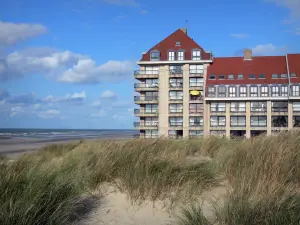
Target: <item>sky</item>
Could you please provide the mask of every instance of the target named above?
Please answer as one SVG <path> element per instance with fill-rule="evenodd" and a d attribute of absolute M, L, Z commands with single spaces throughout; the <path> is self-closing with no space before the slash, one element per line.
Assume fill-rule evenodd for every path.
<path fill-rule="evenodd" d="M 240 0 L 215 0 L 211 1 L 193 0 L 178 1 L 164 0 L 72 0 L 60 1 L 18 0 L 10 1 L 0 0 L 0 128 L 53 128 L 76 129 L 133 129 L 133 109 L 139 107 L 133 103 L 134 92 L 133 87 L 133 72 L 137 67 L 136 63 L 146 51 L 179 28 L 188 27 L 188 33 L 200 46 L 217 56 L 240 56 L 245 48 L 251 48 L 254 55 L 278 55 L 300 52 L 300 0 L 254 0 L 250 1 Z"/>

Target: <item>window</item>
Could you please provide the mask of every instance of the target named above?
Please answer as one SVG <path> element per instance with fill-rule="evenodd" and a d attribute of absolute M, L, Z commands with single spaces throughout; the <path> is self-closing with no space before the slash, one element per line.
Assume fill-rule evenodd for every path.
<path fill-rule="evenodd" d="M 157 138 L 158 136 L 158 130 L 145 130 L 145 138 Z"/>
<path fill-rule="evenodd" d="M 246 125 L 246 117 L 244 116 L 231 116 L 230 119 L 230 126 L 233 127 L 245 127 Z"/>
<path fill-rule="evenodd" d="M 281 96 L 288 96 L 288 86 L 286 85 L 282 85 L 281 88 Z"/>
<path fill-rule="evenodd" d="M 250 108 L 251 112 L 266 112 L 267 110 L 267 103 L 265 102 L 251 102 L 250 104 Z"/>
<path fill-rule="evenodd" d="M 183 126 L 183 118 L 181 117 L 169 117 L 169 123 L 171 127 L 179 127 Z"/>
<path fill-rule="evenodd" d="M 300 112 L 300 102 L 293 102 L 293 112 Z"/>
<path fill-rule="evenodd" d="M 158 92 L 145 92 L 145 96 L 144 97 L 146 101 L 158 100 Z"/>
<path fill-rule="evenodd" d="M 144 84 L 146 85 L 144 87 L 150 88 L 154 88 L 158 87 L 158 81 L 159 83 L 158 79 L 146 79 Z"/>
<path fill-rule="evenodd" d="M 209 76 L 209 79 L 214 80 L 216 79 L 216 76 L 212 74 L 212 75 Z"/>
<path fill-rule="evenodd" d="M 300 90 L 299 89 L 299 85 L 292 85 L 291 88 L 292 92 L 292 96 L 299 96 Z"/>
<path fill-rule="evenodd" d="M 189 104 L 189 113 L 203 113 L 203 104 L 197 103 L 193 103 Z"/>
<path fill-rule="evenodd" d="M 156 104 L 145 104 L 145 111 L 143 112 L 148 113 L 157 113 L 158 111 L 158 105 Z"/>
<path fill-rule="evenodd" d="M 267 85 L 263 85 L 262 87 L 261 85 L 261 97 L 268 97 L 269 95 L 269 90 L 267 89 L 269 89 Z"/>
<path fill-rule="evenodd" d="M 291 72 L 290 77 L 297 77 L 296 73 L 292 73 Z"/>
<path fill-rule="evenodd" d="M 287 112 L 288 110 L 288 102 L 286 101 L 275 101 L 273 102 L 272 103 L 272 112 Z"/>
<path fill-rule="evenodd" d="M 287 74 L 282 74 L 281 73 L 280 78 L 287 78 Z"/>
<path fill-rule="evenodd" d="M 246 103 L 244 102 L 231 102 L 230 107 L 230 111 L 233 112 L 245 112 L 246 110 Z"/>
<path fill-rule="evenodd" d="M 215 97 L 215 91 L 216 93 L 215 86 L 209 86 L 208 89 L 208 95 L 206 96 L 211 97 Z"/>
<path fill-rule="evenodd" d="M 185 58 L 184 59 L 185 52 L 183 51 L 178 51 L 177 56 L 177 60 L 184 60 Z"/>
<path fill-rule="evenodd" d="M 278 78 L 278 74 L 272 74 L 272 79 L 274 79 Z"/>
<path fill-rule="evenodd" d="M 169 67 L 171 75 L 172 74 L 182 74 L 183 72 L 182 66 L 180 65 L 173 66 L 175 65 Z"/>
<path fill-rule="evenodd" d="M 158 126 L 158 117 L 145 117 L 144 127 L 145 126 L 147 127 L 152 126 Z"/>
<path fill-rule="evenodd" d="M 226 110 L 226 103 L 224 102 L 212 102 L 211 105 L 211 112 L 225 112 Z"/>
<path fill-rule="evenodd" d="M 250 96 L 253 97 L 257 97 L 258 95 L 258 87 L 256 86 L 250 86 Z"/>
<path fill-rule="evenodd" d="M 172 100 L 183 100 L 183 92 L 181 91 L 170 91 L 169 94 L 169 99 Z"/>
<path fill-rule="evenodd" d="M 203 74 L 204 70 L 204 69 L 203 65 L 190 65 L 189 70 L 190 68 L 190 73 L 193 74 Z"/>
<path fill-rule="evenodd" d="M 294 116 L 293 121 L 293 126 L 296 127 L 300 127 L 300 116 Z"/>
<path fill-rule="evenodd" d="M 146 66 L 145 69 L 145 73 L 146 75 L 159 74 L 159 66 Z"/>
<path fill-rule="evenodd" d="M 239 89 L 239 93 L 240 97 L 247 97 L 247 86 L 240 86 Z"/>
<path fill-rule="evenodd" d="M 203 117 L 199 117 L 193 116 L 194 117 L 190 117 L 189 120 L 189 125 L 193 127 L 198 126 L 203 126 Z"/>
<path fill-rule="evenodd" d="M 225 75 L 219 75 L 219 78 L 220 80 L 224 80 L 225 79 Z"/>
<path fill-rule="evenodd" d="M 272 86 L 271 89 L 271 93 L 272 97 L 277 96 L 275 97 L 279 96 L 279 86 Z"/>
<path fill-rule="evenodd" d="M 265 75 L 263 74 L 259 74 L 259 79 L 265 79 Z"/>
<path fill-rule="evenodd" d="M 242 74 L 238 74 L 238 79 L 244 79 L 244 75 Z"/>
<path fill-rule="evenodd" d="M 201 130 L 190 130 L 189 132 L 189 136 L 193 137 L 198 136 L 202 136 L 203 135 L 203 131 Z"/>
<path fill-rule="evenodd" d="M 234 75 L 233 74 L 229 74 L 228 77 L 228 79 L 234 79 Z"/>
<path fill-rule="evenodd" d="M 272 127 L 288 127 L 288 117 L 286 116 L 272 116 L 271 121 L 272 119 Z"/>
<path fill-rule="evenodd" d="M 211 116 L 210 119 L 210 123 L 211 127 L 226 126 L 226 117 L 224 116 Z"/>
<path fill-rule="evenodd" d="M 170 88 L 182 88 L 183 86 L 183 79 L 181 78 L 170 78 L 169 80 L 169 84 Z"/>
<path fill-rule="evenodd" d="M 226 86 L 222 85 L 221 84 L 218 88 L 218 97 L 226 97 Z"/>
<path fill-rule="evenodd" d="M 196 49 L 192 51 L 192 60 L 201 60 L 201 51 L 198 49 Z"/>
<path fill-rule="evenodd" d="M 178 40 L 175 45 L 177 46 L 181 46 L 181 44 Z"/>
<path fill-rule="evenodd" d="M 183 111 L 183 104 L 169 104 L 169 112 L 172 113 L 182 113 Z"/>
<path fill-rule="evenodd" d="M 190 78 L 189 81 L 189 86 L 192 87 L 199 87 L 203 86 L 203 82 L 204 82 L 203 78 Z"/>
<path fill-rule="evenodd" d="M 236 97 L 236 87 L 231 86 L 230 88 L 229 86 L 229 97 Z"/>
<path fill-rule="evenodd" d="M 252 116 L 251 115 L 250 120 L 251 127 L 267 127 L 267 117 L 265 116 Z"/>
<path fill-rule="evenodd" d="M 248 79 L 256 79 L 255 75 L 254 74 L 250 74 L 248 77 Z"/>
<path fill-rule="evenodd" d="M 173 51 L 169 51 L 168 54 L 168 60 L 170 61 L 174 61 L 175 59 L 175 52 Z"/>
<path fill-rule="evenodd" d="M 150 60 L 153 61 L 159 61 L 160 59 L 160 52 L 156 50 L 154 50 L 150 52 Z"/>

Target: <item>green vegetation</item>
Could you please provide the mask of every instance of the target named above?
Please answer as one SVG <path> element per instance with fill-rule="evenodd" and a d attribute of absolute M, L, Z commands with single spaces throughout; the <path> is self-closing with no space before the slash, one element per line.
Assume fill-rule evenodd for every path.
<path fill-rule="evenodd" d="M 18 224 L 22 225 L 41 224 L 71 224 L 81 216 L 74 212 L 80 197 L 96 189 L 103 184 L 110 183 L 116 186 L 128 195 L 132 201 L 155 200 L 170 199 L 174 204 L 178 201 L 189 204 L 181 210 L 178 220 L 178 225 L 215 224 L 233 225 L 280 224 L 300 224 L 300 169 L 300 133 L 294 131 L 270 137 L 259 137 L 249 140 L 229 140 L 212 137 L 205 139 L 183 141 L 171 140 L 96 141 L 83 141 L 57 145 L 49 145 L 38 152 L 24 155 L 15 161 L 0 161 L 0 224 L 7 225 Z M 213 221 L 205 215 L 201 206 L 197 202 L 203 192 L 218 186 L 225 181 L 231 186 L 222 204 L 215 203 L 214 208 L 215 217 Z"/>

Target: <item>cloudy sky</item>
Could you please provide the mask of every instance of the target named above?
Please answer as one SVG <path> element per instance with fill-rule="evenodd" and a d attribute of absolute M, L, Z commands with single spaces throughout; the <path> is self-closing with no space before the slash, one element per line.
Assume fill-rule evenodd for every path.
<path fill-rule="evenodd" d="M 241 55 L 244 48 L 252 48 L 255 55 L 275 55 L 296 52 L 300 52 L 300 0 L 254 0 L 250 1 L 232 0 L 218 0 L 210 1 L 188 0 L 179 2 L 168 0 L 74 0 L 60 1 L 17 0 L 13 1 L 2 1 L 0 9 L 0 128 L 91 128 L 95 129 L 108 128 L 133 128 L 134 118 L 132 114 L 134 106 L 133 99 L 133 71 L 136 67 L 135 62 L 140 59 L 141 53 L 146 51 L 158 42 L 180 27 L 185 27 L 188 19 L 188 33 L 205 49 L 213 52 L 215 56 L 232 56 Z"/>

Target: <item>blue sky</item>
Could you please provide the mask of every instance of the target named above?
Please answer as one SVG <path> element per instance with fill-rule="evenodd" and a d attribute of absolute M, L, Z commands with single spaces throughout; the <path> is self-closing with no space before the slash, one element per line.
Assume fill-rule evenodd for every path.
<path fill-rule="evenodd" d="M 273 55 L 300 52 L 300 0 L 259 0 L 245 1 L 231 0 L 227 1 L 219 0 L 210 1 L 188 0 L 184 1 L 156 0 L 149 1 L 141 0 L 79 0 L 59 1 L 18 0 L 14 1 L 2 1 L 0 9 L 0 128 L 88 128 L 92 129 L 111 128 L 133 128 L 134 117 L 132 113 L 135 106 L 133 102 L 133 71 L 142 53 L 179 28 L 187 26 L 189 35 L 206 50 L 212 51 L 215 56 L 232 56 L 241 55 L 243 48 L 252 48 L 255 55 Z"/>

